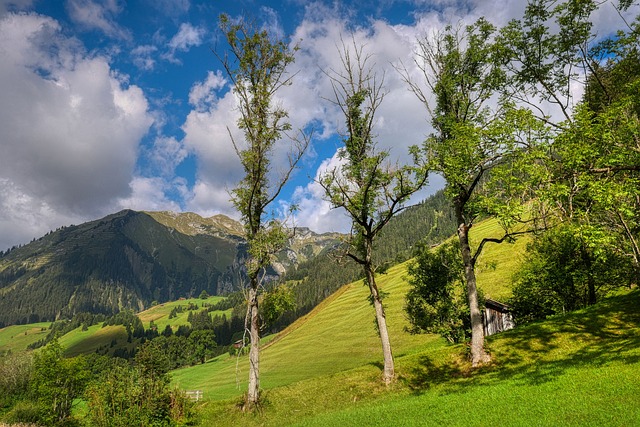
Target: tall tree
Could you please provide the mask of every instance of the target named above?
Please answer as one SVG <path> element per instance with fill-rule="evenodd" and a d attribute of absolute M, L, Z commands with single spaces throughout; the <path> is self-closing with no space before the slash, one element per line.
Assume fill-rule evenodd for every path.
<path fill-rule="evenodd" d="M 310 140 L 303 135 L 299 138 L 291 138 L 292 142 L 288 165 L 280 176 L 276 176 L 271 169 L 271 161 L 275 144 L 291 131 L 291 126 L 287 121 L 288 113 L 274 99 L 276 92 L 291 83 L 292 76 L 287 73 L 287 68 L 294 60 L 294 48 L 289 47 L 283 40 L 275 39 L 265 30 L 258 30 L 245 23 L 233 23 L 227 15 L 221 15 L 220 26 L 226 36 L 230 53 L 223 58 L 223 65 L 234 86 L 233 90 L 236 96 L 240 115 L 238 126 L 244 134 L 244 141 L 236 141 L 232 136 L 232 141 L 245 171 L 245 176 L 232 192 L 232 201 L 240 213 L 244 223 L 248 247 L 246 266 L 249 284 L 245 325 L 250 337 L 250 354 L 249 384 L 246 407 L 251 408 L 258 404 L 260 387 L 259 376 L 259 354 L 260 326 L 258 298 L 265 269 L 270 263 L 273 255 L 285 245 L 288 236 L 281 221 L 274 218 L 266 220 L 266 209 L 278 196 L 307 147 Z"/>
<path fill-rule="evenodd" d="M 535 177 L 534 161 L 526 160 L 525 154 L 534 155 L 536 139 L 544 137 L 544 132 L 528 111 L 517 109 L 509 99 L 499 97 L 498 93 L 505 81 L 501 46 L 494 42 L 495 28 L 483 18 L 475 23 L 463 29 L 449 26 L 432 38 L 426 37 L 418 41 L 415 62 L 421 73 L 421 81 L 413 80 L 406 68 L 401 70 L 410 88 L 428 110 L 434 130 L 425 142 L 430 168 L 442 174 L 446 181 L 446 193 L 454 207 L 471 321 L 471 353 L 473 366 L 477 366 L 491 359 L 484 349 L 482 317 L 478 300 L 475 265 L 486 243 L 493 242 L 500 243 L 528 230 L 521 227 L 526 218 L 524 202 L 529 196 L 521 178 L 524 173 Z M 501 238 L 484 238 L 473 252 L 469 241 L 470 231 L 481 213 L 498 216 L 505 231 Z"/>
<path fill-rule="evenodd" d="M 421 162 L 421 157 L 417 146 L 410 149 L 413 165 L 396 165 L 388 163 L 389 151 L 377 148 L 373 132 L 376 113 L 384 97 L 384 77 L 379 77 L 372 69 L 372 58 L 354 41 L 351 47 L 343 43 L 339 52 L 342 68 L 329 74 L 334 92 L 334 103 L 343 113 L 347 125 L 343 137 L 344 146 L 339 151 L 341 165 L 327 172 L 319 181 L 333 207 L 345 209 L 352 221 L 352 228 L 346 255 L 362 266 L 365 276 L 364 281 L 369 288 L 371 301 L 375 309 L 377 327 L 382 345 L 384 361 L 384 380 L 388 385 L 395 377 L 394 363 L 381 293 L 375 279 L 376 267 L 372 258 L 375 239 L 383 228 L 395 214 L 402 210 L 407 199 L 422 187 L 427 179 L 427 169 Z"/>
<path fill-rule="evenodd" d="M 638 245 L 640 194 L 638 190 L 640 179 L 640 122 L 638 118 L 640 113 L 638 52 L 640 28 L 637 19 L 630 24 L 620 19 L 621 30 L 613 37 L 592 46 L 597 37 L 592 22 L 593 12 L 604 5 L 593 0 L 568 0 L 560 2 L 545 0 L 530 0 L 522 19 L 511 21 L 501 32 L 501 42 L 510 59 L 505 62 L 510 72 L 511 93 L 536 114 L 537 118 L 555 129 L 555 137 L 547 158 L 549 176 L 539 193 L 548 203 L 560 221 L 570 221 L 585 243 L 586 253 L 596 260 L 598 248 L 610 246 L 611 240 L 620 241 L 619 250 L 626 253 L 638 270 L 640 266 L 640 250 Z M 582 100 L 573 98 L 571 88 L 582 84 L 585 90 Z M 620 9 L 628 8 L 631 2 L 620 1 Z"/>

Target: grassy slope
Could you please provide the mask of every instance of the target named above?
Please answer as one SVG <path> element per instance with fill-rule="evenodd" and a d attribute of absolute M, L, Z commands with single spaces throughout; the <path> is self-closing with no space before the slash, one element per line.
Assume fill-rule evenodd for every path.
<path fill-rule="evenodd" d="M 0 329 L 0 351 L 21 351 L 27 348 L 27 346 L 45 337 L 49 331 L 48 330 L 50 323 L 46 322 L 44 323 L 39 323 L 23 325 L 14 325 Z"/>
<path fill-rule="evenodd" d="M 187 299 L 160 304 L 150 308 L 138 314 L 138 316 L 142 322 L 145 328 L 149 328 L 150 321 L 153 320 L 157 327 L 159 332 L 163 331 L 166 325 L 170 325 L 174 331 L 181 325 L 186 325 L 188 316 L 187 306 L 191 303 L 196 304 L 201 310 L 203 303 L 214 304 L 224 299 L 224 297 L 212 296 L 205 300 L 197 298 Z M 175 318 L 169 320 L 169 316 L 173 308 L 183 306 L 183 313 L 178 313 Z M 211 312 L 211 317 L 224 314 L 230 316 L 232 309 L 225 311 L 217 311 Z"/>
<path fill-rule="evenodd" d="M 462 425 L 640 425 L 640 406 L 636 403 L 640 388 L 640 316 L 635 308 L 640 304 L 640 292 L 636 291 L 608 299 L 597 306 L 548 321 L 527 326 L 488 339 L 488 347 L 494 357 L 494 364 L 472 373 L 466 358 L 464 345 L 450 346 L 437 337 L 426 335 L 412 336 L 402 331 L 405 321 L 402 313 L 405 265 L 399 265 L 380 277 L 380 286 L 388 293 L 387 314 L 399 381 L 388 389 L 380 384 L 381 353 L 373 325 L 373 311 L 366 301 L 367 291 L 360 282 L 345 286 L 304 318 L 300 319 L 263 349 L 261 367 L 265 404 L 258 414 L 243 414 L 235 407 L 246 387 L 247 360 L 223 356 L 210 363 L 174 372 L 174 380 L 183 388 L 204 390 L 208 402 L 202 407 L 202 425 Z M 478 282 L 488 296 L 499 299 L 508 296 L 511 272 L 515 270 L 527 241 L 515 244 L 491 245 L 481 260 L 497 260 L 497 269 L 483 268 Z M 495 224 L 485 225 L 487 233 L 495 234 Z M 240 370 L 236 379 L 236 361 Z"/>
<path fill-rule="evenodd" d="M 640 313 L 636 310 L 640 303 L 640 291 L 636 289 L 608 299 L 588 309 L 523 327 L 488 338 L 488 346 L 495 360 L 492 365 L 473 373 L 463 356 L 464 346 L 425 345 L 424 349 L 396 358 L 399 381 L 388 389 L 381 385 L 380 367 L 370 363 L 351 369 L 318 376 L 265 391 L 265 405 L 258 414 L 244 414 L 235 407 L 240 398 L 225 401 L 211 402 L 203 406 L 201 425 L 283 426 L 288 425 L 311 426 L 443 426 L 475 426 L 496 425 L 519 426 L 557 425 L 564 426 L 617 426 L 640 425 L 640 407 L 637 397 L 640 392 Z M 430 337 L 421 336 L 427 343 Z"/>
<path fill-rule="evenodd" d="M 382 361 L 380 343 L 374 328 L 374 312 L 367 300 L 368 290 L 360 281 L 345 286 L 277 336 L 274 341 L 263 349 L 261 364 L 261 386 L 266 389 L 358 367 L 367 364 L 376 364 Z M 208 399 L 215 400 L 231 398 L 240 394 L 245 389 L 248 372 L 248 363 L 246 359 L 223 355 L 206 364 L 174 371 L 174 381 L 183 388 L 203 390 Z M 386 311 L 393 352 L 397 356 L 445 345 L 439 337 L 410 335 L 403 330 L 408 325 L 403 312 L 404 297 L 409 285 L 402 279 L 406 274 L 406 263 L 390 268 L 386 274 L 379 276 L 379 287 L 390 295 L 385 300 Z M 524 239 L 513 244 L 488 244 L 479 262 L 478 283 L 488 297 L 503 299 L 510 294 L 510 277 L 521 259 L 517 254 L 523 251 L 527 243 Z M 500 237 L 500 230 L 496 221 L 490 220 L 477 225 L 472 232 L 472 244 L 478 242 L 481 237 Z M 491 260 L 491 266 L 483 260 Z"/>
<path fill-rule="evenodd" d="M 375 425 L 440 425 L 463 426 L 505 425 L 522 426 L 545 425 L 580 426 L 615 426 L 640 425 L 640 407 L 637 398 L 640 391 L 640 315 L 637 310 L 640 300 L 640 291 L 636 291 L 610 298 L 593 307 L 548 321 L 531 325 L 493 337 L 488 341 L 496 363 L 471 376 L 458 367 L 432 363 L 430 354 L 420 354 L 405 378 L 406 389 L 395 394 L 387 393 L 380 399 L 361 405 L 350 405 L 337 411 L 328 411 L 318 416 L 299 419 L 297 425 L 313 426 L 338 425 L 344 426 Z"/>
<path fill-rule="evenodd" d="M 86 331 L 82 331 L 80 327 L 60 337 L 60 343 L 65 350 L 65 356 L 72 357 L 81 354 L 92 353 L 102 346 L 109 346 L 113 340 L 117 341 L 118 347 L 127 346 L 127 334 L 123 325 L 103 327 L 101 323 L 90 327 Z M 214 296 L 204 300 L 198 298 L 176 301 L 158 305 L 138 314 L 145 328 L 149 328 L 149 323 L 152 319 L 157 326 L 159 333 L 163 331 L 166 325 L 170 324 L 174 331 L 181 325 L 187 324 L 188 311 L 186 309 L 189 303 L 194 303 L 201 309 L 203 303 L 214 304 L 225 298 Z M 10 326 L 0 330 L 0 351 L 25 351 L 28 345 L 46 337 L 49 331 L 50 322 Z M 185 310 L 172 319 L 168 319 L 172 309 L 181 304 Z M 212 317 L 225 314 L 230 317 L 232 310 L 211 312 Z"/>
<path fill-rule="evenodd" d="M 272 388 L 315 377 L 355 368 L 364 364 L 374 364 L 381 360 L 380 343 L 375 331 L 373 309 L 366 299 L 368 291 L 360 281 L 346 286 L 321 304 L 309 314 L 298 320 L 263 348 L 261 360 L 261 383 L 263 388 Z M 214 400 L 231 398 L 243 393 L 236 388 L 236 361 L 239 369 L 238 379 L 241 389 L 245 388 L 248 369 L 247 357 L 238 358 L 224 355 L 205 364 L 174 371 L 174 381 L 184 389 L 202 389 L 207 397 Z M 380 277 L 380 283 L 384 290 L 389 293 L 387 314 L 392 342 L 396 354 L 416 351 L 427 348 L 440 340 L 435 337 L 414 336 L 401 332 L 406 323 L 402 312 L 403 296 L 407 286 L 401 278 L 405 273 L 405 264 L 390 269 L 388 273 Z"/>

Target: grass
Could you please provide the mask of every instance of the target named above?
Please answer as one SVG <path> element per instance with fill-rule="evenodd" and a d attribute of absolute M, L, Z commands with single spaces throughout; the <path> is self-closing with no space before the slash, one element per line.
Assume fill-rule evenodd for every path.
<path fill-rule="evenodd" d="M 23 325 L 13 325 L 0 329 L 0 352 L 9 351 L 23 351 L 31 344 L 43 338 L 48 334 L 50 323 L 48 322 L 44 322 L 42 323 L 38 323 Z"/>
<path fill-rule="evenodd" d="M 170 325 L 174 331 L 181 325 L 187 325 L 188 312 L 187 308 L 190 304 L 194 304 L 201 308 L 203 307 L 203 303 L 212 304 L 222 301 L 225 297 L 211 296 L 205 300 L 198 298 L 185 299 L 156 305 L 138 314 L 138 316 L 143 323 L 144 327 L 148 329 L 150 321 L 154 322 L 158 328 L 159 333 L 163 331 L 166 325 Z M 212 317 L 225 314 L 228 318 L 231 314 L 232 309 L 224 311 L 214 311 L 210 313 Z M 170 312 L 178 306 L 182 306 L 183 312 L 177 314 L 175 318 L 169 319 Z"/>
<path fill-rule="evenodd" d="M 514 243 L 504 242 L 500 244 L 489 243 L 485 245 L 476 265 L 477 280 L 486 297 L 503 302 L 511 296 L 511 279 L 521 264 L 528 244 L 531 240 L 531 236 L 525 235 L 516 239 Z M 473 226 L 470 231 L 470 239 L 472 246 L 477 247 L 482 238 L 489 237 L 501 238 L 504 233 L 497 220 L 489 219 Z"/>
<path fill-rule="evenodd" d="M 396 358 L 399 380 L 388 389 L 381 385 L 380 368 L 375 363 L 270 389 L 265 392 L 265 402 L 259 413 L 243 413 L 236 408 L 239 399 L 207 403 L 202 410 L 202 425 L 286 426 L 388 426 L 483 426 L 487 425 L 526 426 L 548 425 L 569 426 L 617 426 L 640 425 L 640 404 L 637 399 L 640 389 L 640 313 L 636 310 L 640 303 L 640 290 L 634 290 L 607 299 L 593 307 L 496 335 L 488 339 L 488 346 L 494 358 L 494 363 L 473 372 L 464 357 L 464 346 L 449 346 L 441 345 Z"/>
<path fill-rule="evenodd" d="M 374 312 L 367 299 L 368 289 L 359 281 L 346 286 L 274 338 L 270 344 L 264 346 L 261 355 L 261 386 L 266 389 L 283 386 L 307 379 L 351 369 L 368 364 L 377 364 L 382 360 L 380 343 L 374 325 Z M 173 373 L 174 382 L 184 389 L 203 389 L 206 398 L 212 400 L 228 399 L 240 395 L 245 387 L 248 374 L 248 361 L 246 357 L 238 358 L 224 355 L 205 364 L 178 370 Z M 397 354 L 414 352 L 427 348 L 440 341 L 437 337 L 426 338 L 401 332 L 407 324 L 403 312 L 403 297 L 408 286 L 402 278 L 406 273 L 406 265 L 402 264 L 392 268 L 379 278 L 380 287 L 390 295 L 386 298 L 388 320 L 392 346 Z"/>
<path fill-rule="evenodd" d="M 636 403 L 640 387 L 640 316 L 635 308 L 640 304 L 640 291 L 635 291 L 611 298 L 592 308 L 487 338 L 487 346 L 495 361 L 489 366 L 473 371 L 468 362 L 464 345 L 450 346 L 434 335 L 411 335 L 405 332 L 406 321 L 403 314 L 406 263 L 394 267 L 379 278 L 380 288 L 389 293 L 385 301 L 398 381 L 387 389 L 381 382 L 381 349 L 373 324 L 373 310 L 366 301 L 367 289 L 359 282 L 345 286 L 306 316 L 298 320 L 263 348 L 261 363 L 263 405 L 257 413 L 243 413 L 237 408 L 246 389 L 247 357 L 236 359 L 225 355 L 207 364 L 174 372 L 174 381 L 183 388 L 204 390 L 207 401 L 201 407 L 201 425 L 298 426 L 475 425 L 640 425 L 640 404 Z M 516 270 L 527 242 L 526 238 L 513 244 L 489 245 L 480 260 L 479 285 L 489 297 L 500 299 L 510 296 L 510 276 Z M 498 224 L 494 221 L 476 226 L 475 243 L 483 235 L 496 235 Z M 499 268 L 489 268 L 495 262 Z"/>
<path fill-rule="evenodd" d="M 110 347 L 112 342 L 116 341 L 119 346 L 124 346 L 127 342 L 127 333 L 125 327 L 121 325 L 110 326 L 102 327 L 102 324 L 98 324 L 89 327 L 86 331 L 82 331 L 80 327 L 66 334 L 59 339 L 60 344 L 65 350 L 65 356 L 70 357 L 76 356 L 82 354 L 92 353 L 102 346 Z"/>

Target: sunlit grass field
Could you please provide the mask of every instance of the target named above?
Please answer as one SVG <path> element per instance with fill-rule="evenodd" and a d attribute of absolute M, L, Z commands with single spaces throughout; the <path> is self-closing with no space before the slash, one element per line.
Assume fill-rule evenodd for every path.
<path fill-rule="evenodd" d="M 420 335 L 422 347 L 396 356 L 398 382 L 387 388 L 382 385 L 377 353 L 369 355 L 369 360 L 354 368 L 341 370 L 342 355 L 332 359 L 337 367 L 330 372 L 320 364 L 307 364 L 307 379 L 294 382 L 290 376 L 288 385 L 280 386 L 269 383 L 265 386 L 263 407 L 255 414 L 242 413 L 238 407 L 242 390 L 236 390 L 234 398 L 206 403 L 202 406 L 201 425 L 332 426 L 479 426 L 494 425 L 517 426 L 623 426 L 640 425 L 640 328 L 640 291 L 634 290 L 607 299 L 593 307 L 489 337 L 487 345 L 493 357 L 492 365 L 473 371 L 465 357 L 465 345 L 448 345 L 433 336 Z M 292 364 L 292 370 L 300 372 L 295 357 L 282 351 L 279 356 Z M 326 349 L 312 348 L 305 353 L 317 352 L 320 358 L 329 357 Z M 212 365 L 209 373 L 221 375 Z M 222 393 L 217 392 L 208 398 L 218 398 Z M 265 367 L 264 378 L 269 375 Z"/>
<path fill-rule="evenodd" d="M 50 323 L 46 322 L 38 323 L 23 325 L 13 325 L 0 329 L 0 352 L 9 351 L 23 351 L 31 344 L 43 338 L 47 335 Z"/>

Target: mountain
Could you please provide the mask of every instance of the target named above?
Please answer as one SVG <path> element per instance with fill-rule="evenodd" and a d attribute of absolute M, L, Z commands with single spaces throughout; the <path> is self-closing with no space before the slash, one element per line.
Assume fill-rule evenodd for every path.
<path fill-rule="evenodd" d="M 95 221 L 61 228 L 27 244 L 3 254 L 0 260 L 0 325 L 46 321 L 70 317 L 79 312 L 87 312 L 111 314 L 123 309 L 143 310 L 154 301 L 161 302 L 195 296 L 204 290 L 215 296 L 239 289 L 245 278 L 243 263 L 246 256 L 246 245 L 241 224 L 220 214 L 206 219 L 192 213 L 144 212 L 125 210 Z M 268 280 L 276 277 L 338 243 L 339 235 L 334 233 L 319 235 L 307 229 L 296 229 L 289 246 L 277 255 L 277 261 L 267 272 Z"/>

